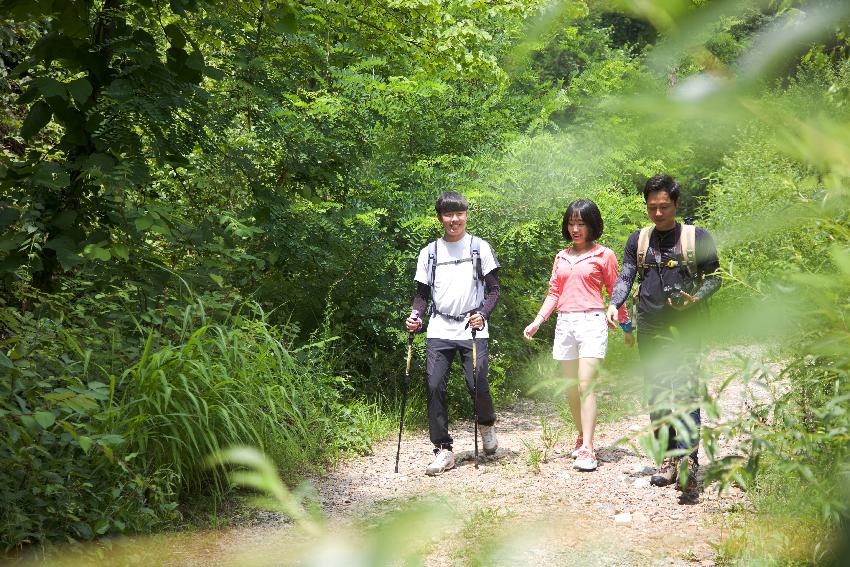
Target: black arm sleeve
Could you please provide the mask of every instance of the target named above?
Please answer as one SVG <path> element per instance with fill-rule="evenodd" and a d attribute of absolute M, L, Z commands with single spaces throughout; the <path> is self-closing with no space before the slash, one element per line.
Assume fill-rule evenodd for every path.
<path fill-rule="evenodd" d="M 698 272 L 704 276 L 700 286 L 694 294 L 699 301 L 706 299 L 716 292 L 721 287 L 721 279 L 716 273 L 720 266 L 716 246 L 709 232 L 700 228 L 696 228 L 696 246 L 697 264 Z"/>
<path fill-rule="evenodd" d="M 500 297 L 500 286 L 498 274 L 498 268 L 496 268 L 487 273 L 484 278 L 485 286 L 485 294 L 484 303 L 480 311 L 485 318 L 485 319 L 489 319 L 491 313 L 495 307 Z"/>
<path fill-rule="evenodd" d="M 717 291 L 721 286 L 721 278 L 715 275 L 705 277 L 701 285 L 694 295 L 700 301 L 701 301 L 709 297 Z"/>
<path fill-rule="evenodd" d="M 419 312 L 421 318 L 425 314 L 430 296 L 431 295 L 429 286 L 420 282 L 417 282 L 417 287 L 416 292 L 412 301 L 411 309 Z"/>
<path fill-rule="evenodd" d="M 637 273 L 637 243 L 639 236 L 639 231 L 635 231 L 630 236 L 626 243 L 621 270 L 611 295 L 611 303 L 619 309 L 626 301 Z"/>

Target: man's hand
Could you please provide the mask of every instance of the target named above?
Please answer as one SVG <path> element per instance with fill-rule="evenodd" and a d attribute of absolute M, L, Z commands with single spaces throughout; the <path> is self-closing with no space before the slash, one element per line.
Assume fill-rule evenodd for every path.
<path fill-rule="evenodd" d="M 606 318 L 608 323 L 611 328 L 615 328 L 618 324 L 618 309 L 615 305 L 611 304 L 608 308 L 606 314 Z"/>
<path fill-rule="evenodd" d="M 475 312 L 470 315 L 467 321 L 468 326 L 475 329 L 480 330 L 484 328 L 485 324 L 485 320 L 483 315 L 479 312 Z"/>
<path fill-rule="evenodd" d="M 678 304 L 674 304 L 668 297 L 667 301 L 668 305 L 677 310 L 680 311 L 684 310 L 697 303 L 699 299 L 695 296 L 682 291 L 681 290 L 680 295 L 686 299 L 683 302 Z"/>
<path fill-rule="evenodd" d="M 408 332 L 413 333 L 418 331 L 421 327 L 422 322 L 420 318 L 415 318 L 411 316 L 405 320 L 405 324 Z"/>

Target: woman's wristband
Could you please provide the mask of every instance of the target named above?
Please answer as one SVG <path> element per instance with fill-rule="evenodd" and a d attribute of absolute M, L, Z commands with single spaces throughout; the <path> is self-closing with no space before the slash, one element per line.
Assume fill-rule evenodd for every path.
<path fill-rule="evenodd" d="M 620 323 L 621 330 L 625 333 L 630 333 L 634 330 L 634 326 L 632 321 L 628 321 L 624 323 Z"/>

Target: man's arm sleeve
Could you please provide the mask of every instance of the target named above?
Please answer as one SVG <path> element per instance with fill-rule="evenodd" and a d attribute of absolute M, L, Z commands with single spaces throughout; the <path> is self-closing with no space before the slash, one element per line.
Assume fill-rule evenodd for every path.
<path fill-rule="evenodd" d="M 697 264 L 698 272 L 704 276 L 701 284 L 694 294 L 698 301 L 705 300 L 713 294 L 720 288 L 722 281 L 720 277 L 716 274 L 720 266 L 716 247 L 712 237 L 708 231 L 701 229 L 697 229 L 696 240 L 696 244 Z"/>
<path fill-rule="evenodd" d="M 412 301 L 411 309 L 419 312 L 420 316 L 424 315 L 427 307 L 428 301 L 430 298 L 430 287 L 426 284 L 419 282 L 417 282 L 416 292 Z"/>
<path fill-rule="evenodd" d="M 616 283 L 618 279 L 618 268 L 616 254 L 611 250 L 605 252 L 603 267 L 603 283 L 610 299 L 613 293 L 613 287 Z M 623 303 L 618 308 L 618 321 L 623 324 L 629 321 L 628 313 Z"/>
<path fill-rule="evenodd" d="M 485 285 L 485 294 L 484 303 L 480 311 L 485 318 L 489 320 L 490 314 L 495 307 L 500 297 L 500 286 L 498 274 L 500 268 L 495 268 L 486 274 L 484 279 Z"/>
<path fill-rule="evenodd" d="M 639 231 L 635 231 L 629 238 L 626 244 L 623 260 L 623 265 L 618 278 L 611 294 L 611 302 L 619 309 L 625 304 L 637 273 L 637 243 Z"/>

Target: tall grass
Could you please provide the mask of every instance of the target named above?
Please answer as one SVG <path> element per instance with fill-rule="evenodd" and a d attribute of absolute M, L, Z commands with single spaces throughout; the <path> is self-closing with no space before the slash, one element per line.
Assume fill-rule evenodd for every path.
<path fill-rule="evenodd" d="M 339 366 L 331 337 L 294 347 L 294 328 L 271 325 L 258 306 L 240 303 L 217 304 L 226 314 L 217 315 L 197 296 L 189 305 L 176 302 L 167 311 L 172 314 L 150 329 L 129 314 L 105 326 L 96 314 L 103 301 L 78 301 L 72 307 L 87 317 L 81 322 L 64 318 L 72 303 L 56 297 L 50 307 L 59 316 L 38 318 L 11 310 L 1 313 L 15 344 L 23 344 L 0 363 L 6 379 L 0 382 L 0 451 L 0 549 L 8 551 L 59 539 L 85 540 L 117 533 L 150 531 L 178 521 L 177 503 L 203 493 L 218 501 L 228 489 L 219 470 L 205 466 L 205 457 L 231 445 L 250 445 L 264 450 L 286 482 L 292 482 L 350 452 L 368 452 L 372 441 L 394 429 L 379 402 L 357 398 Z M 18 337 L 32 337 L 29 344 Z"/>
<path fill-rule="evenodd" d="M 113 413 L 113 429 L 127 438 L 127 452 L 142 454 L 150 469 L 171 468 L 191 491 L 205 488 L 211 476 L 221 488 L 219 476 L 204 465 L 204 458 L 226 447 L 236 445 L 256 446 L 271 457 L 286 478 L 294 478 L 299 471 L 322 462 L 339 449 L 368 445 L 369 438 L 352 439 L 344 429 L 347 421 L 368 419 L 364 412 L 345 411 L 339 398 L 345 381 L 318 361 L 309 348 L 294 350 L 284 343 L 280 331 L 263 320 L 239 318 L 225 325 L 206 324 L 194 331 L 185 342 L 155 350 L 150 335 L 140 360 L 124 372 L 115 385 L 117 398 Z"/>

